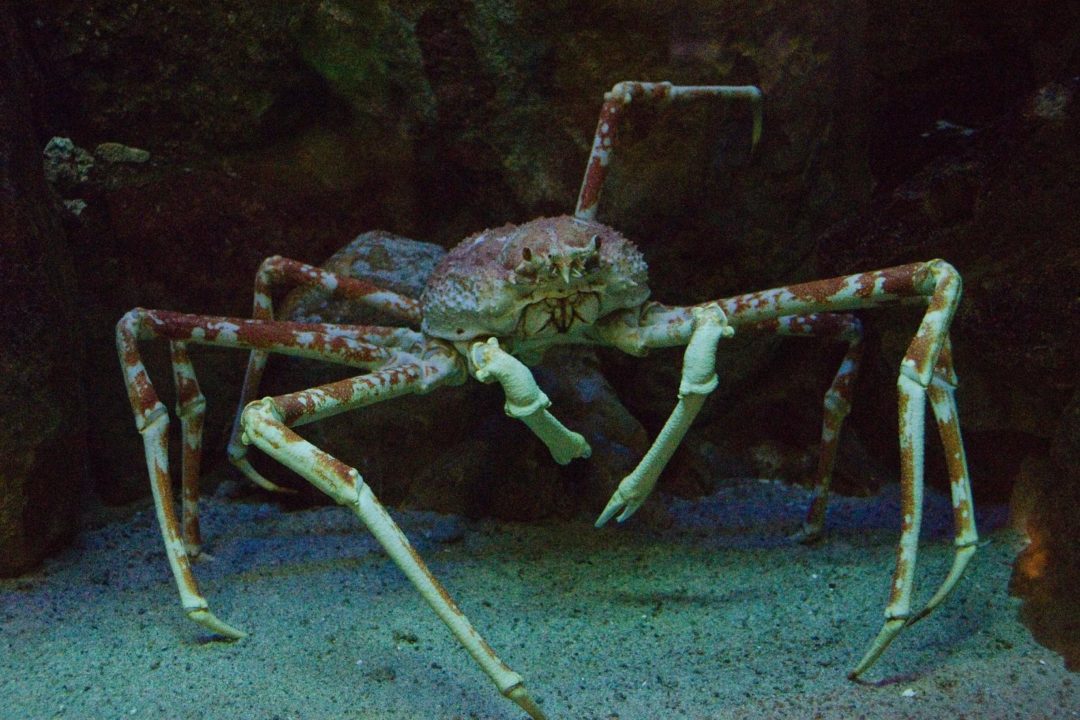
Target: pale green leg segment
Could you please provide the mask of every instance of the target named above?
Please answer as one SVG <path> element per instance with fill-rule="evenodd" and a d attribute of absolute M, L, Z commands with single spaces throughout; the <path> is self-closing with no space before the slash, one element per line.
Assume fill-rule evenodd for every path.
<path fill-rule="evenodd" d="M 349 467 L 300 437 L 282 421 L 282 416 L 273 399 L 268 398 L 252 403 L 244 410 L 242 420 L 244 442 L 250 443 L 310 481 L 340 504 L 351 508 L 382 546 L 390 557 L 483 671 L 492 679 L 502 694 L 516 703 L 535 720 L 544 720 L 545 716 L 524 687 L 522 677 L 502 662 L 422 561 L 405 536 L 354 468 Z"/>
<path fill-rule="evenodd" d="M 625 521 L 641 506 L 655 487 L 658 477 L 683 439 L 690 425 L 700 410 L 706 397 L 718 384 L 715 368 L 717 345 L 722 337 L 732 336 L 734 330 L 727 325 L 726 316 L 717 304 L 693 308 L 693 328 L 684 356 L 678 403 L 653 444 L 635 469 L 622 481 L 596 522 L 596 527 L 601 527 L 617 514 L 619 522 Z"/>
<path fill-rule="evenodd" d="M 530 429 L 548 448 L 557 463 L 566 464 L 576 458 L 588 458 L 591 454 L 591 448 L 583 436 L 568 429 L 547 410 L 551 403 L 549 399 L 538 386 L 529 369 L 519 360 L 502 349 L 494 337 L 487 341 L 475 343 L 469 347 L 468 358 L 476 378 L 482 382 L 498 382 L 502 387 L 506 396 L 505 410 L 507 415 L 522 420 Z"/>

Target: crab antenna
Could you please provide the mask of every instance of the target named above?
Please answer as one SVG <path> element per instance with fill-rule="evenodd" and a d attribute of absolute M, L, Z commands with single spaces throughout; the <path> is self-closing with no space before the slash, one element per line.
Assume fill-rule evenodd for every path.
<path fill-rule="evenodd" d="M 630 81 L 622 81 L 605 94 L 586 171 L 581 187 L 575 212 L 575 217 L 586 220 L 594 220 L 600 194 L 615 145 L 617 128 L 624 114 L 634 100 L 661 102 L 677 101 L 716 96 L 750 101 L 753 123 L 751 137 L 751 153 L 757 147 L 762 131 L 763 119 L 763 94 L 757 86 L 676 86 L 668 82 L 653 83 Z"/>

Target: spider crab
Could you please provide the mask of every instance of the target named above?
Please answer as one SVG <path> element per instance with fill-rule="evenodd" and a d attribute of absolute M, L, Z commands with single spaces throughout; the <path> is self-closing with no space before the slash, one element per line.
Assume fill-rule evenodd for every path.
<path fill-rule="evenodd" d="M 901 363 L 898 377 L 903 527 L 882 628 L 850 675 L 854 679 L 872 665 L 901 629 L 932 611 L 954 587 L 975 550 L 977 540 L 969 482 L 954 399 L 956 383 L 947 331 L 960 297 L 961 279 L 949 263 L 935 260 L 735 296 L 681 308 L 649 300 L 646 265 L 636 245 L 594 219 L 620 120 L 635 103 L 673 104 L 713 95 L 752 103 L 754 146 L 761 131 L 761 92 L 753 86 L 674 86 L 669 83 L 621 82 L 605 96 L 575 214 L 482 231 L 456 245 L 434 270 L 419 301 L 288 259 L 272 256 L 261 265 L 256 276 L 253 320 L 132 309 L 117 324 L 117 346 L 137 427 L 143 438 L 157 516 L 184 610 L 193 621 L 228 638 L 242 638 L 245 633 L 214 616 L 198 589 L 190 564 L 201 544 L 196 503 L 204 403 L 187 350 L 191 343 L 250 349 L 251 353 L 229 451 L 230 458 L 254 483 L 271 490 L 280 489 L 257 472 L 244 456 L 252 444 L 354 511 L 427 602 L 502 693 L 536 719 L 545 715 L 523 686 L 522 677 L 501 661 L 430 571 L 357 471 L 297 435 L 298 426 L 408 393 L 424 393 L 473 378 L 503 386 L 506 414 L 525 422 L 560 464 L 591 455 L 587 440 L 557 420 L 528 368 L 549 346 L 571 343 L 613 347 L 635 356 L 659 347 L 686 346 L 676 406 L 650 449 L 617 489 L 595 524 L 627 519 L 642 505 L 716 382 L 715 359 L 718 342 L 738 330 L 797 336 L 819 336 L 847 343 L 847 352 L 826 396 L 814 498 L 797 539 L 809 541 L 821 533 L 838 434 L 847 412 L 862 345 L 859 320 L 844 312 L 896 302 L 920 303 L 927 309 Z M 920 611 L 911 607 L 923 488 L 924 416 L 928 398 L 943 441 L 955 514 L 955 555 L 945 580 Z M 274 319 L 271 290 L 298 286 L 317 287 L 334 296 L 353 298 L 392 314 L 413 328 L 289 322 Z M 183 444 L 181 476 L 182 516 L 178 517 L 172 496 L 167 448 L 168 412 L 156 395 L 138 351 L 139 340 L 169 340 Z M 288 354 L 362 368 L 356 377 L 297 392 L 255 400 L 268 353 Z"/>

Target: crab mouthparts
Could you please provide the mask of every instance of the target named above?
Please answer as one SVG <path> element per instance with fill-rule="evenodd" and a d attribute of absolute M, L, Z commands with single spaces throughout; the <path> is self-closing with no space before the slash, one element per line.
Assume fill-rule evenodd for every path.
<path fill-rule="evenodd" d="M 588 292 L 574 294 L 562 297 L 550 297 L 544 298 L 525 307 L 519 326 L 519 332 L 526 337 L 556 333 L 565 334 L 574 329 L 592 324 L 598 317 L 600 303 L 596 293 Z"/>

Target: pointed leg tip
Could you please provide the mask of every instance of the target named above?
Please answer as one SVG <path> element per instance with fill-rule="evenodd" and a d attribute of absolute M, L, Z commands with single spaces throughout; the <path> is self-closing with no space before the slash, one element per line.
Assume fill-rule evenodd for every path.
<path fill-rule="evenodd" d="M 850 680 L 857 681 L 864 672 L 873 666 L 887 648 L 909 621 L 909 617 L 889 617 L 885 622 L 863 657 L 854 669 L 849 672 L 848 676 Z"/>
<path fill-rule="evenodd" d="M 814 544 L 821 540 L 823 535 L 821 528 L 816 527 L 804 524 L 801 528 L 789 535 L 789 539 L 794 542 L 805 545 L 809 545 Z"/>
<path fill-rule="evenodd" d="M 203 608 L 188 611 L 187 616 L 193 621 L 203 627 L 229 640 L 239 640 L 247 637 L 248 633 L 225 622 L 219 619 L 211 612 L 207 609 Z"/>
<path fill-rule="evenodd" d="M 506 696 L 520 707 L 534 720 L 547 720 L 547 717 L 531 697 L 523 685 L 519 684 L 506 692 Z"/>

